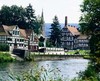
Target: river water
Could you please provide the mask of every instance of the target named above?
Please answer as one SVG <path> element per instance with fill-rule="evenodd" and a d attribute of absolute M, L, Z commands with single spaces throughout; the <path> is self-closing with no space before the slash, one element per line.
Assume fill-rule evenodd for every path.
<path fill-rule="evenodd" d="M 35 69 L 39 70 L 39 68 L 43 67 L 48 70 L 51 69 L 51 70 L 54 69 L 59 69 L 59 72 L 61 76 L 68 79 L 68 81 L 70 81 L 70 79 L 74 79 L 72 78 L 77 77 L 79 72 L 81 71 L 85 71 L 88 66 L 88 64 L 89 60 L 80 58 L 76 59 L 77 58 L 69 58 L 65 60 L 63 60 L 45 61 L 28 62 L 20 62 L 8 63 L 4 63 L 0 64 L 0 79 L 3 79 L 3 81 L 8 81 L 9 77 L 7 76 L 12 73 L 19 75 L 21 75 L 22 72 L 25 72 L 30 70 Z M 37 68 L 36 66 L 37 64 Z"/>

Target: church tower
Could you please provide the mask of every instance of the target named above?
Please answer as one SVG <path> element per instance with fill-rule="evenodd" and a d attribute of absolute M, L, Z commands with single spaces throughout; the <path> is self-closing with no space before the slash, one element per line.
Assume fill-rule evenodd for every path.
<path fill-rule="evenodd" d="M 41 20 L 41 33 L 44 38 L 45 38 L 45 27 L 44 22 L 45 24 L 44 20 L 44 16 L 43 11 L 42 9 Z"/>
<path fill-rule="evenodd" d="M 41 20 L 40 24 L 41 22 L 40 33 L 40 37 L 39 38 L 43 37 L 41 38 L 44 39 L 43 46 L 46 47 L 46 42 L 45 31 L 45 27 L 44 22 L 45 24 L 44 19 L 43 8 L 42 10 L 41 16 Z"/>

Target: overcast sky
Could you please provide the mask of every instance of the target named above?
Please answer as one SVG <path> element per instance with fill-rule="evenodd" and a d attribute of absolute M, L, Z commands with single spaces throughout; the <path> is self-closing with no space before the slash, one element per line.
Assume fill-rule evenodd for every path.
<path fill-rule="evenodd" d="M 7 6 L 16 5 L 25 7 L 29 5 L 30 2 L 33 7 L 34 10 L 35 8 L 35 13 L 37 17 L 37 15 L 41 15 L 41 13 L 43 8 L 44 14 L 44 19 L 46 23 L 51 23 L 53 18 L 55 17 L 53 16 L 57 15 L 58 18 L 60 23 L 64 23 L 65 19 L 65 16 L 68 16 L 68 23 L 78 23 L 79 21 L 79 19 L 81 15 L 80 8 L 80 4 L 81 4 L 83 0 L 0 0 L 0 7 L 3 5 L 9 5 Z"/>

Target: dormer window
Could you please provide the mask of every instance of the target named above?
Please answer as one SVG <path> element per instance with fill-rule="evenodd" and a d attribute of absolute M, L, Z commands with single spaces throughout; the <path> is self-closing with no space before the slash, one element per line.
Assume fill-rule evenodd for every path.
<path fill-rule="evenodd" d="M 19 31 L 13 31 L 13 35 L 19 35 Z"/>

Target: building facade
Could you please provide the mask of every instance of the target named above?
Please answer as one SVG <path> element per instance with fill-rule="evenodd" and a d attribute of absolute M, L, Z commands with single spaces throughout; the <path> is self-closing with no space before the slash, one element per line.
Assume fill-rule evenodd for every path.
<path fill-rule="evenodd" d="M 82 49 L 86 50 L 89 50 L 89 40 L 88 36 L 84 35 L 80 35 L 77 39 L 78 39 L 78 49 L 84 50 Z"/>
<path fill-rule="evenodd" d="M 9 36 L 9 33 L 6 31 L 5 30 L 1 24 L 0 29 L 0 43 L 7 43 L 7 36 Z"/>
<path fill-rule="evenodd" d="M 65 17 L 65 25 L 62 29 L 61 31 L 62 33 L 61 43 L 61 47 L 62 47 L 68 50 L 82 49 L 87 49 L 88 48 L 89 50 L 89 40 L 85 37 L 87 36 L 82 36 L 76 27 L 74 26 L 67 25 L 67 17 Z"/>
<path fill-rule="evenodd" d="M 0 28 L 1 29 L 3 30 L 1 31 L 0 32 L 0 42 L 3 43 L 7 43 L 9 45 L 10 49 L 11 50 L 15 48 L 22 49 L 30 50 L 29 49 L 32 51 L 34 51 L 38 49 L 38 42 L 35 37 L 36 36 L 32 36 L 32 30 L 28 29 L 20 29 L 17 25 L 15 26 L 10 26 L 2 25 Z"/>

